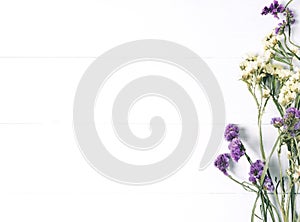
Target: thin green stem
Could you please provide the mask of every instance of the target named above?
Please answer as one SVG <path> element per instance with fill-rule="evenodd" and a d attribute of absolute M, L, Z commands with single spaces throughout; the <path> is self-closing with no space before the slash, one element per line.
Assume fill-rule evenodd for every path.
<path fill-rule="evenodd" d="M 265 192 L 261 192 L 263 193 L 263 196 L 264 200 L 262 201 L 266 202 L 266 210 L 270 212 L 269 213 L 273 222 L 276 222 L 273 210 L 273 205 L 266 191 L 263 191 Z M 277 210 L 275 207 L 275 211 L 277 214 Z"/>
<path fill-rule="evenodd" d="M 279 135 L 276 140 L 275 144 L 274 144 L 270 154 L 269 155 L 267 160 L 266 161 L 264 169 L 262 175 L 261 174 L 260 184 L 263 184 L 265 177 L 266 174 L 269 167 L 269 164 L 272 156 L 280 140 L 280 135 Z"/>
<path fill-rule="evenodd" d="M 291 194 L 290 192 L 291 199 L 290 197 L 291 209 L 291 218 L 293 222 L 295 218 L 294 212 L 295 208 L 295 185 L 296 184 L 292 183 Z"/>
<path fill-rule="evenodd" d="M 234 178 L 230 175 L 228 175 L 229 178 L 236 183 L 242 186 L 245 190 L 254 192 L 258 192 L 252 188 L 248 185 L 245 184 L 247 183 L 241 182 L 239 181 Z"/>
<path fill-rule="evenodd" d="M 297 211 L 296 210 L 297 206 L 294 206 L 294 210 L 293 213 L 294 217 L 294 221 L 297 222 L 297 218 L 298 216 L 298 220 L 300 220 L 300 216 L 298 215 L 297 215 Z M 299 186 L 298 184 L 297 189 L 296 195 L 300 194 L 299 193 Z"/>
<path fill-rule="evenodd" d="M 265 161 L 266 157 L 263 144 L 262 128 L 262 116 L 260 112 L 258 120 L 259 134 L 259 136 L 260 150 L 262 157 L 263 161 Z"/>
<path fill-rule="evenodd" d="M 262 157 L 262 158 L 265 162 L 266 157 L 264 149 L 263 141 L 262 128 L 262 120 L 263 114 L 265 110 L 266 106 L 268 102 L 268 99 L 265 100 L 264 104 L 262 104 L 263 99 L 262 94 L 262 90 L 260 87 L 261 97 L 261 101 L 260 105 L 261 104 L 258 108 L 258 120 L 259 134 L 260 150 Z"/>
<path fill-rule="evenodd" d="M 281 106 L 278 102 L 276 98 L 275 98 L 273 94 L 272 97 L 273 101 L 281 116 L 282 118 L 284 114 L 284 112 Z"/>
<path fill-rule="evenodd" d="M 253 162 L 248 154 L 245 152 L 245 156 L 250 165 L 253 163 Z"/>
<path fill-rule="evenodd" d="M 251 218 L 251 222 L 254 222 L 255 215 L 255 211 L 256 207 L 259 197 L 259 193 L 257 193 L 257 196 L 254 202 L 254 204 L 252 210 Z"/>
<path fill-rule="evenodd" d="M 278 151 L 278 156 L 279 172 L 280 176 L 279 181 L 281 189 L 281 195 L 285 195 L 284 191 L 283 182 L 282 167 L 280 153 L 281 155 L 280 148 Z M 284 203 L 280 203 L 279 198 L 277 191 L 275 193 L 275 197 L 278 204 L 280 206 L 283 217 L 285 218 L 286 213 L 284 207 Z"/>
<path fill-rule="evenodd" d="M 279 207 L 283 218 L 285 217 L 285 214 L 284 207 L 282 207 L 281 203 L 280 205 L 279 197 L 277 191 L 274 192 L 276 203 L 277 203 Z M 278 215 L 280 214 L 276 211 Z M 274 207 L 277 209 L 275 206 Z"/>
<path fill-rule="evenodd" d="M 258 107 L 259 107 L 259 103 L 257 98 L 255 94 L 252 89 L 248 88 L 248 89 L 250 93 L 253 97 L 257 106 Z"/>
<path fill-rule="evenodd" d="M 273 209 L 274 209 L 278 219 L 278 222 L 281 222 L 282 220 L 280 216 L 280 212 L 279 214 L 277 207 L 272 203 L 270 203 Z M 275 220 L 274 219 L 274 221 L 275 221 Z"/>
<path fill-rule="evenodd" d="M 294 51 L 290 49 L 287 43 L 287 37 L 285 33 L 283 33 L 284 37 L 284 44 L 287 50 L 295 57 L 299 60 L 300 60 L 300 57 L 296 54 L 293 52 Z"/>
<path fill-rule="evenodd" d="M 265 208 L 265 200 L 261 189 L 259 192 L 260 193 L 261 203 L 262 201 L 261 206 L 261 210 L 263 214 L 263 216 L 264 222 L 267 222 L 267 212 Z"/>
<path fill-rule="evenodd" d="M 300 48 L 300 46 L 291 41 L 291 36 L 289 33 L 288 38 L 289 43 L 298 48 Z M 290 29 L 290 26 L 287 27 Z"/>
<path fill-rule="evenodd" d="M 290 0 L 285 6 L 285 8 L 287 8 L 289 4 L 293 2 L 293 0 Z"/>
<path fill-rule="evenodd" d="M 286 218 L 288 221 L 290 217 L 289 212 L 290 214 L 290 206 L 292 207 L 290 203 L 292 203 L 292 194 L 293 186 L 291 186 L 288 192 L 288 196 L 286 204 Z M 293 222 L 293 217 L 292 220 Z M 292 210 L 293 212 L 293 209 Z"/>

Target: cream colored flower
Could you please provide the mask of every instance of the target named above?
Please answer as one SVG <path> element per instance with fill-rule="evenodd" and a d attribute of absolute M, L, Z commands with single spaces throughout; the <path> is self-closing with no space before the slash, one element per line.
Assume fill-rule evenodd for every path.
<path fill-rule="evenodd" d="M 296 181 L 299 179 L 300 175 L 300 166 L 296 166 L 295 169 L 295 171 L 292 176 L 295 182 Z"/>
<path fill-rule="evenodd" d="M 289 160 L 291 157 L 291 152 L 289 151 L 287 151 L 287 156 Z"/>
<path fill-rule="evenodd" d="M 296 97 L 296 93 L 295 92 L 291 92 L 287 86 L 283 86 L 279 95 L 278 101 L 282 106 L 286 106 L 290 104 L 294 101 Z"/>
<path fill-rule="evenodd" d="M 267 62 L 271 60 L 272 57 L 273 59 L 274 55 L 273 50 L 267 49 L 269 50 L 265 50 L 264 55 L 265 61 L 267 61 Z"/>
<path fill-rule="evenodd" d="M 280 68 L 281 69 L 277 69 L 276 72 L 278 75 L 279 79 L 284 80 L 286 80 L 291 77 L 293 73 L 289 70 L 288 69 L 284 69 Z"/>
<path fill-rule="evenodd" d="M 264 98 L 268 98 L 270 95 L 270 90 L 268 89 L 263 89 L 263 96 Z"/>
<path fill-rule="evenodd" d="M 294 46 L 291 46 L 291 50 L 294 54 L 298 55 L 299 53 L 299 48 Z"/>
<path fill-rule="evenodd" d="M 264 49 L 267 50 L 276 46 L 278 42 L 277 36 L 272 32 L 273 33 L 268 34 L 264 39 L 263 41 Z"/>
<path fill-rule="evenodd" d="M 266 73 L 273 74 L 274 72 L 274 66 L 273 65 L 269 63 L 269 64 L 266 65 L 265 68 Z"/>

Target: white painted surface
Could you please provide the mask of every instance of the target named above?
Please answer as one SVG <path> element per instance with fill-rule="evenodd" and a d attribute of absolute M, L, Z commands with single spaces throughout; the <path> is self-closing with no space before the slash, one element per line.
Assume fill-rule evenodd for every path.
<path fill-rule="evenodd" d="M 73 134 L 72 121 L 72 109 L 74 93 L 82 75 L 91 62 L 98 56 L 111 48 L 128 41 L 149 38 L 170 40 L 186 46 L 200 55 L 212 69 L 219 82 L 224 94 L 228 121 L 252 127 L 256 119 L 254 104 L 242 82 L 238 81 L 239 77 L 239 64 L 242 55 L 249 51 L 257 51 L 261 49 L 261 39 L 276 24 L 273 19 L 260 16 L 261 7 L 271 2 L 257 0 L 253 1 L 223 0 L 210 1 L 196 0 L 151 0 L 71 1 L 12 1 L 0 2 L 0 108 L 0 221 L 106 221 L 175 221 L 229 221 L 233 222 L 248 221 L 254 196 L 247 193 L 220 174 L 212 165 L 204 171 L 198 171 L 199 162 L 209 135 L 209 123 L 202 122 L 200 139 L 196 151 L 189 162 L 175 175 L 157 184 L 141 187 L 121 185 L 106 179 L 98 174 L 87 164 L 79 151 Z M 226 150 L 227 145 L 224 141 L 222 151 Z M 247 178 L 248 169 L 244 169 Z M 194 94 L 195 100 L 200 99 Z"/>

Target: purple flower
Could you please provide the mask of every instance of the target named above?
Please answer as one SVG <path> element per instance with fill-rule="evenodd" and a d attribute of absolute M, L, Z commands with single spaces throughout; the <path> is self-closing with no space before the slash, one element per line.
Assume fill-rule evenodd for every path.
<path fill-rule="evenodd" d="M 285 7 L 281 4 L 279 4 L 277 0 L 274 0 L 274 1 L 269 7 L 265 6 L 262 11 L 261 14 L 263 15 L 272 14 L 275 18 L 279 19 L 278 15 L 279 13 L 283 13 L 285 11 Z"/>
<path fill-rule="evenodd" d="M 230 156 L 228 153 L 224 153 L 226 154 L 222 154 L 218 156 L 214 163 L 215 166 L 227 176 L 228 176 L 227 170 L 229 166 Z"/>
<path fill-rule="evenodd" d="M 279 13 L 280 13 L 284 12 L 285 8 L 282 4 L 279 4 L 277 0 L 276 0 L 271 4 L 269 9 L 271 14 L 276 18 L 279 19 L 278 14 Z"/>
<path fill-rule="evenodd" d="M 298 121 L 294 126 L 294 130 L 296 131 L 300 129 L 300 121 Z"/>
<path fill-rule="evenodd" d="M 294 24 L 295 23 L 294 12 L 288 8 L 286 8 L 286 10 L 284 14 L 286 16 L 287 20 L 289 23 L 290 24 Z"/>
<path fill-rule="evenodd" d="M 227 141 L 232 141 L 233 138 L 237 138 L 239 135 L 239 129 L 236 125 L 232 124 L 228 124 L 225 129 L 224 136 Z"/>
<path fill-rule="evenodd" d="M 287 25 L 291 25 L 295 23 L 294 13 L 288 8 L 281 4 L 279 4 L 277 0 L 274 0 L 274 1 L 269 7 L 265 6 L 262 11 L 261 13 L 262 15 L 266 15 L 270 14 L 274 16 L 275 18 L 279 19 L 278 13 L 279 14 L 283 13 L 284 17 L 285 15 L 285 20 L 284 20 L 280 23 L 278 25 L 275 29 L 275 33 L 278 34 L 282 34 L 284 31 Z"/>
<path fill-rule="evenodd" d="M 233 138 L 228 147 L 230 151 L 231 156 L 234 161 L 238 162 L 239 159 L 245 154 L 245 150 L 242 144 L 242 143 L 239 138 Z"/>
<path fill-rule="evenodd" d="M 295 114 L 295 117 L 299 119 L 300 119 L 300 111 L 298 109 Z"/>
<path fill-rule="evenodd" d="M 259 180 L 260 180 L 264 169 L 265 163 L 260 160 L 255 161 L 257 162 L 252 163 L 250 167 L 250 171 L 249 176 L 250 174 L 249 181 L 252 182 L 254 184 L 256 184 L 258 179 Z M 264 181 L 263 185 L 266 190 L 270 191 L 274 191 L 274 187 L 273 183 L 271 179 L 268 175 L 265 175 Z"/>
<path fill-rule="evenodd" d="M 266 15 L 270 13 L 270 9 L 266 6 L 265 6 L 262 11 L 261 13 L 262 15 Z"/>
<path fill-rule="evenodd" d="M 257 161 L 251 164 L 250 169 L 249 177 L 249 181 L 255 184 L 257 179 L 259 180 L 263 172 L 264 168 L 264 164 L 261 160 L 257 160 Z"/>
<path fill-rule="evenodd" d="M 279 128 L 282 126 L 284 127 L 282 129 L 284 134 L 288 135 L 288 137 L 286 137 L 284 138 L 289 138 L 289 136 L 290 136 L 294 137 L 300 134 L 300 112 L 297 108 L 293 107 L 289 107 L 286 111 L 285 115 L 284 115 L 283 119 L 279 118 L 273 118 L 271 122 L 274 126 L 274 127 Z"/>
<path fill-rule="evenodd" d="M 290 107 L 287 109 L 286 110 L 285 118 L 294 117 L 300 118 L 298 117 L 300 117 L 300 113 L 299 110 L 293 107 Z"/>
<path fill-rule="evenodd" d="M 282 34 L 283 33 L 286 26 L 286 23 L 284 19 L 282 22 L 278 24 L 278 25 L 275 29 L 275 34 Z"/>
<path fill-rule="evenodd" d="M 274 127 L 278 128 L 282 127 L 284 123 L 283 119 L 279 117 L 274 117 L 276 118 L 272 118 L 271 123 Z"/>
<path fill-rule="evenodd" d="M 272 180 L 270 179 L 268 175 L 267 174 L 264 180 L 264 188 L 269 191 L 273 192 L 274 190 L 274 186 Z"/>

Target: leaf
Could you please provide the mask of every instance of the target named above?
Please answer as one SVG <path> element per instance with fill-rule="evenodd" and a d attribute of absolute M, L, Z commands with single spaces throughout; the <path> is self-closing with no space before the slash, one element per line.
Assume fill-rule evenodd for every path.
<path fill-rule="evenodd" d="M 299 109 L 300 107 L 300 94 L 298 93 L 295 100 L 295 108 Z"/>
<path fill-rule="evenodd" d="M 270 74 L 268 74 L 263 78 L 263 82 L 264 86 L 265 87 L 270 90 L 271 95 L 274 95 L 272 96 L 277 97 L 279 95 L 281 87 L 281 83 L 280 82 L 277 78 Z"/>

